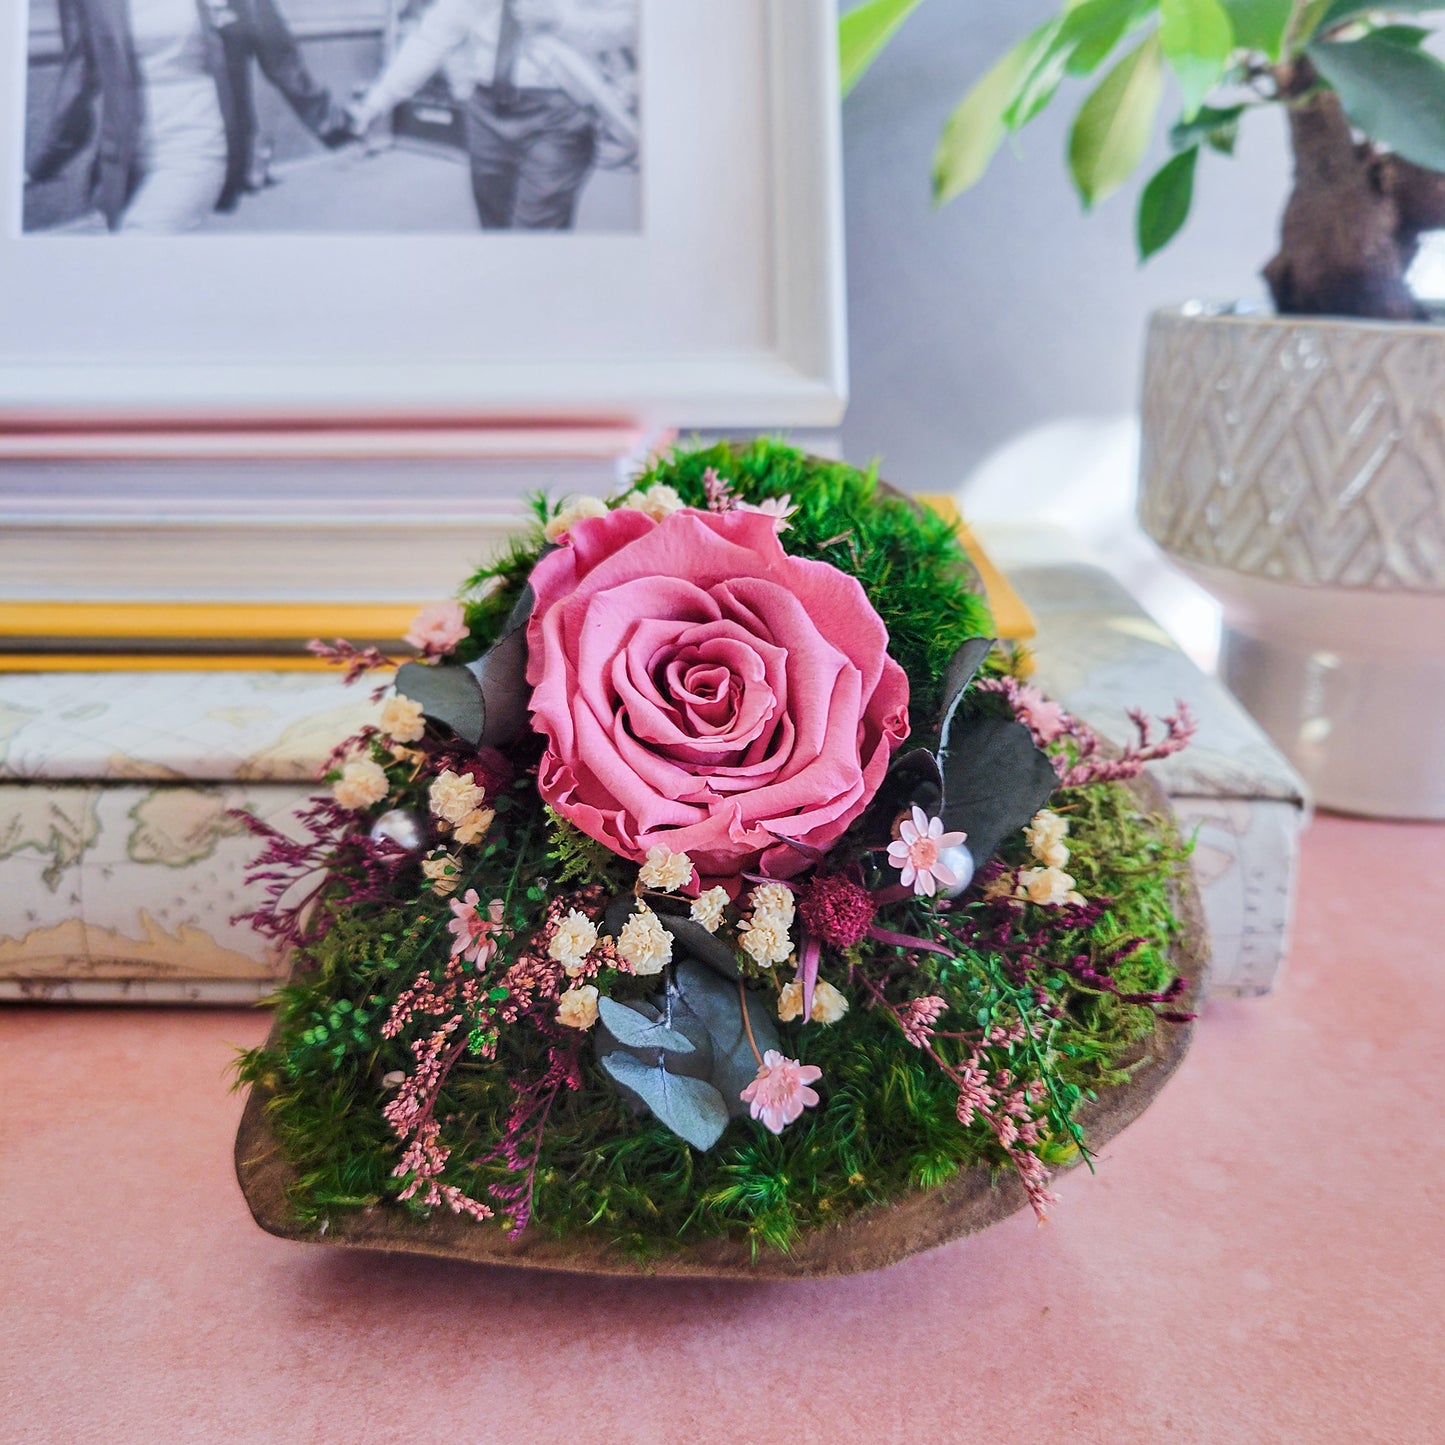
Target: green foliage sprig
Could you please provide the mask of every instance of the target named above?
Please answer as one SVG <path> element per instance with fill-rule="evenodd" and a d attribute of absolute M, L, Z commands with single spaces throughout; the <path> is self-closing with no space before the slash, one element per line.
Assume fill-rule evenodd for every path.
<path fill-rule="evenodd" d="M 1019 132 L 1054 99 L 1064 82 L 1088 80 L 1103 71 L 1077 111 L 1068 142 L 1067 165 L 1086 210 L 1118 190 L 1141 164 L 1158 125 L 1169 74 L 1173 76 L 1179 112 L 1168 133 L 1173 156 L 1148 180 L 1140 196 L 1135 234 L 1142 259 L 1156 253 L 1180 231 L 1190 212 L 1201 151 L 1232 155 L 1241 121 L 1252 110 L 1303 103 L 1321 90 L 1334 90 L 1351 122 L 1365 139 L 1431 171 L 1445 171 L 1445 65 L 1425 48 L 1436 28 L 1402 20 L 1445 9 L 1439 0 L 1393 0 L 1377 5 L 1355 0 L 1067 0 L 1060 12 L 1019 41 L 973 85 L 948 118 L 933 157 L 933 194 L 939 204 L 960 195 L 980 180 L 1006 137 Z M 922 0 L 867 0 L 842 16 L 839 32 L 841 71 L 846 94 Z"/>

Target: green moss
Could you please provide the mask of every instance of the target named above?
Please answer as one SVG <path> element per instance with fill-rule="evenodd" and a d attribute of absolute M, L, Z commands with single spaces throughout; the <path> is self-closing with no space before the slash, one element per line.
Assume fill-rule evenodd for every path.
<path fill-rule="evenodd" d="M 758 1247 L 786 1248 L 799 1231 L 840 1218 L 857 1207 L 943 1182 L 963 1167 L 1005 1164 L 987 1128 L 957 1121 L 957 1093 L 882 1011 L 866 1009 L 855 991 L 845 1027 L 784 1029 L 791 1049 L 824 1071 L 824 1103 L 778 1137 L 747 1120 L 735 1122 L 712 1151 L 700 1155 L 655 1121 L 633 1117 L 593 1065 L 583 1091 L 562 1097 L 543 1136 L 532 1226 L 562 1234 L 588 1229 L 639 1255 L 719 1234 L 750 1238 Z M 410 1063 L 404 1044 L 336 1036 L 329 1023 L 342 1002 L 375 1018 L 413 978 L 420 941 L 434 935 L 444 905 L 422 903 L 423 916 L 406 922 L 398 911 L 345 916 L 307 959 L 313 971 L 277 995 L 280 1043 L 242 1056 L 239 1077 L 275 1089 L 271 1118 L 283 1147 L 300 1172 L 293 1199 L 300 1220 L 315 1225 L 335 1211 L 394 1197 L 397 1144 L 381 1117 L 384 1074 Z M 1166 951 L 1177 926 L 1169 896 L 1185 852 L 1167 825 L 1139 813 L 1127 788 L 1109 784 L 1060 796 L 1071 819 L 1072 868 L 1088 895 L 1117 899 L 1107 915 L 1085 934 L 1059 933 L 1047 953 L 1061 961 L 1082 950 L 1100 961 L 1124 937 L 1146 938 L 1117 973 L 1128 991 L 1159 991 L 1174 976 Z M 1064 1008 L 1047 1044 L 1066 1110 L 1126 1077 L 1130 1052 L 1158 1025 L 1152 1010 L 1080 987 L 1064 971 L 1039 973 Z M 476 1141 L 495 1139 L 513 1099 L 507 1078 L 542 1067 L 541 1041 L 527 1030 L 504 1031 L 496 1066 L 465 1061 L 455 1072 L 437 1112 L 451 1118 L 450 1132 Z M 906 992 L 939 991 L 959 1017 L 1003 1016 L 1016 991 L 997 956 L 964 950 L 953 960 L 926 958 L 924 979 L 910 977 Z M 466 885 L 497 890 L 504 859 L 525 876 L 557 864 L 539 842 L 513 860 L 506 842 Z M 469 1163 L 461 1150 L 446 1179 L 478 1198 L 508 1178 L 500 1166 Z M 1055 1164 L 1075 1157 L 1075 1142 L 1060 1129 L 1049 1152 Z M 929 927 L 922 909 L 912 926 Z"/>

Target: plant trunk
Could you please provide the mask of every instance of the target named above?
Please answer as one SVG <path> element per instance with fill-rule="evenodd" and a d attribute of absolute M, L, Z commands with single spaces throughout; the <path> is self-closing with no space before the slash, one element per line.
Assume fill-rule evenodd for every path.
<path fill-rule="evenodd" d="M 1324 90 L 1288 109 L 1296 181 L 1282 220 L 1280 250 L 1263 272 L 1281 314 L 1322 314 L 1404 320 L 1424 318 L 1426 312 L 1405 281 L 1423 231 L 1445 227 L 1445 173 L 1433 172 L 1357 141 L 1336 94 Z"/>

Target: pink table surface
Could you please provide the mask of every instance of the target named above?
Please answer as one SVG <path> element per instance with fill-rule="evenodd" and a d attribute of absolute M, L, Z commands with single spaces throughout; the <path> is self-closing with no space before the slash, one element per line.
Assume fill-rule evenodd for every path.
<path fill-rule="evenodd" d="M 595 1281 L 337 1252 L 274 1240 L 252 1225 L 231 1173 L 231 1144 L 242 1101 L 226 1091 L 231 1048 L 260 1040 L 264 1018 L 242 1011 L 11 1008 L 0 1013 L 0 1433 L 4 1441 L 650 1441 L 984 1441 L 1433 1442 L 1445 1439 L 1441 1110 L 1445 977 L 1445 829 L 1321 819 L 1306 838 L 1298 925 L 1289 973 L 1275 997 L 1207 1006 L 1191 1056 L 1148 1114 L 1109 1147 L 1097 1176 L 1070 1174 L 1047 1227 L 1024 1216 L 875 1276 L 763 1286 Z"/>

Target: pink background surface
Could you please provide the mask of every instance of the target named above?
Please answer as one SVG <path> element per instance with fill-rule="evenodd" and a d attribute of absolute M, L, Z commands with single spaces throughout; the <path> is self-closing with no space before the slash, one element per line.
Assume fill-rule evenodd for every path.
<path fill-rule="evenodd" d="M 261 1014 L 15 1006 L 0 1012 L 0 1439 L 7 1441 L 387 1441 L 451 1437 L 479 1441 L 998 1441 L 1418 1442 L 1445 1440 L 1441 1106 L 1445 1028 L 1445 829 L 1324 819 L 1306 836 L 1299 918 L 1289 973 L 1273 998 L 1208 1006 L 1189 1059 L 1149 1112 L 1108 1148 L 1098 1176 L 1067 1175 L 1051 1222 L 1040 1229 L 1026 1216 L 879 1274 L 834 1281 L 746 1286 L 591 1281 L 338 1252 L 271 1239 L 251 1223 L 230 1169 L 240 1098 L 226 1092 L 230 1050 L 263 1037 Z"/>

